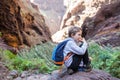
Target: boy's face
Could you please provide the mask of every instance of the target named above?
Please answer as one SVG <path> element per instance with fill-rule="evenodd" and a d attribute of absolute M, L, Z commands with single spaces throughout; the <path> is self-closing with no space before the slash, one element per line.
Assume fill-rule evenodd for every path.
<path fill-rule="evenodd" d="M 77 42 L 81 42 L 82 40 L 82 38 L 81 34 L 82 36 L 82 31 L 81 30 L 74 35 L 71 37 Z"/>

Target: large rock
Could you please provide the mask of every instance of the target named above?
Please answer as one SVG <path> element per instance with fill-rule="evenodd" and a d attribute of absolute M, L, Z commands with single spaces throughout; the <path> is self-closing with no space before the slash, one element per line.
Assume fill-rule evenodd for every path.
<path fill-rule="evenodd" d="M 101 7 L 99 11 L 98 11 L 94 17 L 90 18 L 89 17 L 87 18 L 86 19 L 83 24 L 82 26 L 84 30 L 85 33 L 86 31 L 86 38 L 89 39 L 95 40 L 97 42 L 105 45 L 109 45 L 109 44 L 113 46 L 120 46 L 120 40 L 119 42 L 120 38 L 120 1 L 117 2 L 112 4 L 106 5 Z M 87 30 L 84 29 L 86 28 Z"/>
<path fill-rule="evenodd" d="M 1 37 L 0 39 L 0 51 L 2 52 L 2 51 L 7 49 L 8 50 L 12 51 L 13 53 L 17 53 L 17 50 L 16 49 L 12 47 L 7 45 Z M 3 56 L 0 56 L 0 59 L 3 59 L 1 57 Z M 0 53 L 1 55 L 2 53 Z"/>
<path fill-rule="evenodd" d="M 34 46 L 32 45 L 43 43 L 49 41 L 47 40 L 51 40 L 51 35 L 48 28 L 45 23 L 44 17 L 39 13 L 38 9 L 34 9 L 33 6 L 35 7 L 35 5 L 31 5 L 30 1 L 28 0 L 4 0 L 0 2 L 0 32 L 2 33 L 2 37 L 6 43 L 10 46 L 17 48 L 19 48 L 21 45 L 23 48 L 24 44 L 26 46 Z"/>
<path fill-rule="evenodd" d="M 92 70 L 91 72 L 78 72 L 72 75 L 66 75 L 62 78 L 56 78 L 56 75 L 59 73 L 58 70 L 53 72 L 52 74 L 48 74 L 44 75 L 46 74 L 42 74 L 27 76 L 28 77 L 17 79 L 20 80 L 120 80 L 120 79 L 113 77 L 109 74 L 101 70 L 94 70 L 96 69 Z M 18 78 L 14 79 L 14 80 L 18 80 L 16 79 Z"/>
<path fill-rule="evenodd" d="M 82 27 L 83 29 L 83 36 L 86 37 L 87 40 L 94 40 L 99 43 L 103 45 L 109 45 L 116 46 L 120 46 L 120 15 L 120 1 L 118 0 L 88 0 L 90 1 L 84 0 L 73 0 L 73 2 L 71 5 L 70 2 L 68 7 L 67 5 L 67 10 L 65 14 L 61 23 L 61 30 L 53 35 L 54 36 L 58 34 L 61 34 L 61 37 L 59 37 L 60 40 L 57 39 L 57 40 L 52 37 L 53 41 L 57 42 L 63 40 L 64 38 L 64 36 L 62 36 L 61 32 L 65 32 L 62 34 L 65 35 L 67 30 L 63 28 L 65 28 L 71 25 L 75 25 L 76 26 L 75 22 L 75 18 L 72 17 L 77 16 L 81 17 L 80 18 L 77 22 L 77 26 Z M 64 30 L 66 31 L 63 31 Z"/>
<path fill-rule="evenodd" d="M 67 20 L 68 22 L 70 18 L 71 20 L 72 16 L 80 15 L 78 16 L 80 16 L 80 20 L 79 21 L 80 25 L 78 26 L 81 26 L 84 21 L 87 17 L 93 17 L 101 7 L 102 6 L 112 3 L 119 1 L 120 0 L 74 0 L 70 1 L 67 1 L 65 2 L 69 5 L 65 5 L 67 8 L 65 15 L 63 17 L 63 21 L 62 19 L 61 26 L 60 25 L 61 29 L 68 26 L 66 26 L 67 24 Z"/>
<path fill-rule="evenodd" d="M 33 3 L 37 4 L 39 7 L 39 9 L 42 15 L 44 16 L 46 24 L 47 24 L 50 30 L 51 34 L 53 34 L 58 31 L 60 27 L 60 23 L 64 14 L 66 9 L 63 4 L 63 1 L 65 0 L 33 0 Z"/>

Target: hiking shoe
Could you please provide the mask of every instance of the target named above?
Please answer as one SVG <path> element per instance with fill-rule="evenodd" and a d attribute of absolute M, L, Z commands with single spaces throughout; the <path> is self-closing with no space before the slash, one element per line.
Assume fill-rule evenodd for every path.
<path fill-rule="evenodd" d="M 91 64 L 91 60 L 89 60 L 87 64 L 84 66 L 83 65 L 84 68 L 85 73 L 86 72 L 90 72 L 92 69 Z"/>
<path fill-rule="evenodd" d="M 84 68 L 85 73 L 86 72 L 89 72 L 93 69 L 91 68 Z"/>
<path fill-rule="evenodd" d="M 60 70 L 59 74 L 59 78 L 60 76 L 61 78 L 65 76 L 67 73 L 68 75 L 67 68 L 66 66 L 62 66 L 64 67 Z"/>
<path fill-rule="evenodd" d="M 59 77 L 61 77 L 61 78 L 65 76 L 66 75 L 73 75 L 71 74 L 75 73 L 72 69 L 68 69 L 59 73 Z"/>
<path fill-rule="evenodd" d="M 70 76 L 71 75 L 76 72 L 71 69 L 68 69 L 67 72 Z"/>
<path fill-rule="evenodd" d="M 90 72 L 92 69 L 91 65 L 89 64 L 88 66 L 87 64 L 84 68 L 85 73 L 86 72 Z"/>
<path fill-rule="evenodd" d="M 68 74 L 67 71 L 63 71 L 65 72 L 60 72 L 59 75 L 60 79 L 61 78 Z"/>

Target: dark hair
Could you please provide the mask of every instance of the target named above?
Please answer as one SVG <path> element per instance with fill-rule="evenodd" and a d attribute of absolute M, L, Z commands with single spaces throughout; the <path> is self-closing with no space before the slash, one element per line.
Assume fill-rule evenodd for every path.
<path fill-rule="evenodd" d="M 82 32 L 82 29 L 81 28 L 76 26 L 72 26 L 68 31 L 68 35 L 70 38 L 73 34 L 74 35 L 81 30 Z"/>
<path fill-rule="evenodd" d="M 88 27 L 85 25 L 83 26 L 82 27 L 82 37 L 85 37 L 86 36 L 88 31 Z"/>

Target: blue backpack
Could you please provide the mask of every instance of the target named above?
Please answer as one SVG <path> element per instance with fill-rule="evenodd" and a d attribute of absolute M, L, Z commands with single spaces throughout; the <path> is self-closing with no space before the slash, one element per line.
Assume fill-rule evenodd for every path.
<path fill-rule="evenodd" d="M 60 66 L 63 64 L 64 64 L 64 56 L 63 51 L 65 46 L 69 40 L 66 40 L 62 42 L 57 45 L 53 50 L 52 55 L 52 59 L 55 65 Z"/>

